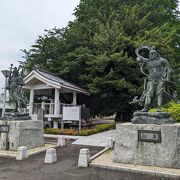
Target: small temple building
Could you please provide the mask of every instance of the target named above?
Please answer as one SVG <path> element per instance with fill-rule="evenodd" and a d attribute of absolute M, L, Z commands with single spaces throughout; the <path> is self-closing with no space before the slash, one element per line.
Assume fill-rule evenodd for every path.
<path fill-rule="evenodd" d="M 30 95 L 29 100 L 29 108 L 28 106 L 30 116 L 34 119 L 37 118 L 38 109 L 43 109 L 45 113 L 44 117 L 53 122 L 53 126 L 54 128 L 58 128 L 58 124 L 59 122 L 62 118 L 62 107 L 65 106 L 76 106 L 77 104 L 77 94 L 81 94 L 88 95 L 90 94 L 84 89 L 57 76 L 45 70 L 36 67 L 28 74 L 24 77 L 24 80 L 25 86 L 22 87 L 25 92 L 29 92 Z M 72 95 L 72 102 L 68 104 L 68 103 L 61 102 L 60 98 L 60 94 L 62 94 L 63 93 L 71 93 Z M 50 97 L 49 102 L 43 101 L 39 102 L 35 102 L 35 96 L 43 97 Z"/>

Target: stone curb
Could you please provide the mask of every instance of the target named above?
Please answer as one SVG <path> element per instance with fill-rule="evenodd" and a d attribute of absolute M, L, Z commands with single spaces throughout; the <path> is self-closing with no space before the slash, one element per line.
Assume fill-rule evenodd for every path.
<path fill-rule="evenodd" d="M 32 157 L 33 156 L 41 153 L 46 151 L 47 149 L 60 147 L 60 145 L 53 145 L 55 146 L 48 147 L 35 152 L 28 153 L 28 157 Z M 16 154 L 4 154 L 0 153 L 0 157 L 14 158 L 16 158 Z"/>
<path fill-rule="evenodd" d="M 30 157 L 41 153 L 47 151 L 45 150 L 52 148 L 56 148 L 60 146 L 58 145 L 54 145 L 54 146 L 46 148 L 47 149 L 40 150 L 36 152 L 30 153 L 27 155 Z"/>
<path fill-rule="evenodd" d="M 145 170 L 136 168 L 124 167 L 117 166 L 113 165 L 109 165 L 107 164 L 105 165 L 93 163 L 90 163 L 90 166 L 100 168 L 108 169 L 113 170 L 117 170 L 117 171 L 121 170 L 122 171 L 129 172 L 140 173 L 147 174 L 160 177 L 171 178 L 175 178 L 179 177 L 180 179 L 180 176 L 177 174 L 172 173 L 158 172 L 160 171 Z"/>
<path fill-rule="evenodd" d="M 107 147 L 105 148 L 91 157 L 90 156 L 90 161 L 94 160 L 96 158 L 105 152 L 110 148 Z"/>
<path fill-rule="evenodd" d="M 76 140 L 80 138 L 80 137 L 84 137 L 82 136 L 78 136 L 64 135 L 58 135 L 48 134 L 44 134 L 44 137 L 49 138 L 59 138 L 60 136 L 64 136 L 65 139 L 72 139 Z"/>
<path fill-rule="evenodd" d="M 4 154 L 0 153 L 0 157 L 11 158 L 16 158 L 16 154 Z"/>

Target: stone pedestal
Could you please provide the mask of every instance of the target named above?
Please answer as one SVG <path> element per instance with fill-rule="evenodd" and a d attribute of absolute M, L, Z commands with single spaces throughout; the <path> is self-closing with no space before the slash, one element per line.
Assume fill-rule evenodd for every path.
<path fill-rule="evenodd" d="M 123 163 L 136 164 L 154 166 L 174 168 L 180 168 L 180 123 L 174 124 L 164 124 L 160 125 L 154 124 L 139 124 L 126 123 L 122 124 L 118 124 L 116 127 L 116 134 L 115 141 L 114 156 L 113 161 Z M 138 133 L 141 136 L 143 137 L 138 137 Z"/>
<path fill-rule="evenodd" d="M 0 136 L 0 149 L 5 149 L 6 145 L 6 141 L 8 143 L 7 146 L 9 150 L 18 150 L 18 147 L 25 146 L 29 149 L 32 148 L 44 146 L 44 132 L 43 123 L 42 121 L 34 120 L 27 120 L 17 121 L 9 120 L 11 121 L 5 120 L 0 120 L 0 125 L 9 125 L 9 133 L 7 133 L 7 138 L 5 137 L 6 135 L 5 133 L 1 133 Z"/>

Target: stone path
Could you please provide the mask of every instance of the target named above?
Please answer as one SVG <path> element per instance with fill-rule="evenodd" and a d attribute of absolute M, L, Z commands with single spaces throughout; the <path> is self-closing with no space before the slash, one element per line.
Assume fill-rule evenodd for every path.
<path fill-rule="evenodd" d="M 110 137 L 114 138 L 115 134 L 115 130 L 111 130 L 107 131 L 100 133 L 88 136 L 85 136 L 81 137 L 81 136 L 74 142 L 71 144 L 81 145 L 96 146 L 101 147 L 105 147 L 106 145 L 106 141 L 108 137 Z"/>

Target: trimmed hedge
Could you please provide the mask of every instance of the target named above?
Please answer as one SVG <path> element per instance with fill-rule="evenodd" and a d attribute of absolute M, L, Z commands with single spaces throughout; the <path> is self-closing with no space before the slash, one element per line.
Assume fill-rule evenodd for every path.
<path fill-rule="evenodd" d="M 69 135 L 82 136 L 86 136 L 94 134 L 105 131 L 112 129 L 115 129 L 116 125 L 116 123 L 113 123 L 109 124 L 101 124 L 97 125 L 94 127 L 90 129 L 84 129 L 80 131 L 73 129 L 67 129 L 51 128 L 46 128 L 44 131 L 45 134 L 49 134 L 62 135 Z"/>
<path fill-rule="evenodd" d="M 163 106 L 163 112 L 167 112 L 170 113 L 171 116 L 175 121 L 180 122 L 180 104 L 175 103 L 177 102 L 172 101 L 171 102 Z M 156 112 L 156 109 L 154 108 L 149 111 L 151 112 Z"/>

